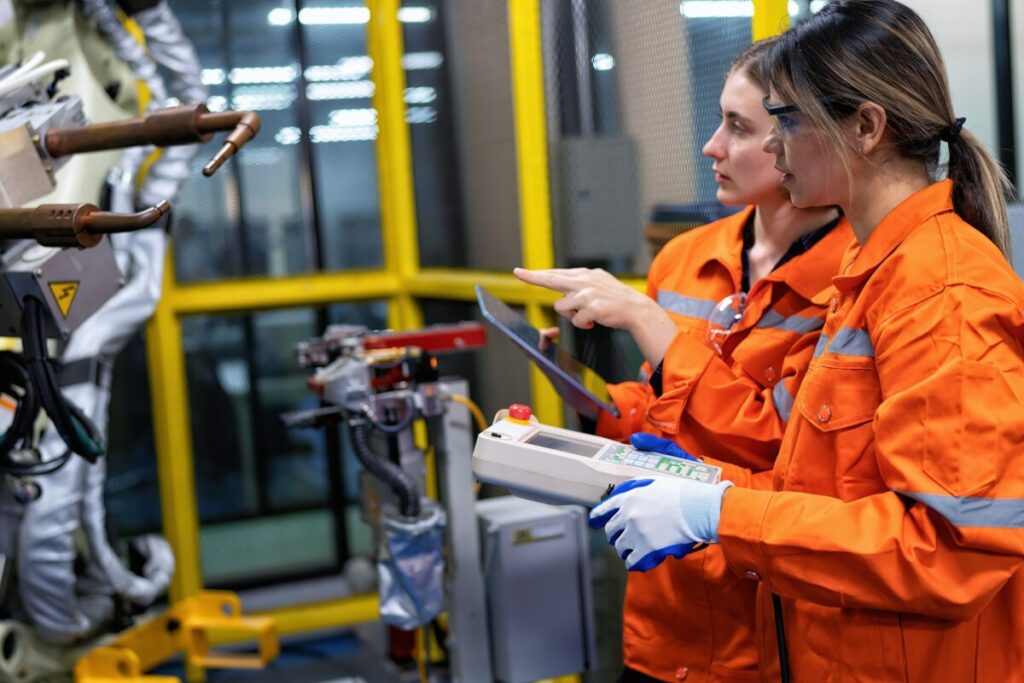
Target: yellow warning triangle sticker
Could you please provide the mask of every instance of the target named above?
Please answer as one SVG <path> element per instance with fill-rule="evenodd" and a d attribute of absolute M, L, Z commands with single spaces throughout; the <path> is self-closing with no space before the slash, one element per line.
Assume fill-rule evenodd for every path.
<path fill-rule="evenodd" d="M 63 316 L 67 317 L 80 285 L 79 281 L 55 281 L 48 284 L 50 290 Z"/>

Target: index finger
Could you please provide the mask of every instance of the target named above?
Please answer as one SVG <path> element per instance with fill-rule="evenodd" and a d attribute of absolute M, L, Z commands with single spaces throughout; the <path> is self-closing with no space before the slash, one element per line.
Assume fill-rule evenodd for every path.
<path fill-rule="evenodd" d="M 575 291 L 577 285 L 567 269 L 553 269 L 531 270 L 523 268 L 515 268 L 512 273 L 521 280 L 529 284 L 543 287 L 564 293 Z"/>

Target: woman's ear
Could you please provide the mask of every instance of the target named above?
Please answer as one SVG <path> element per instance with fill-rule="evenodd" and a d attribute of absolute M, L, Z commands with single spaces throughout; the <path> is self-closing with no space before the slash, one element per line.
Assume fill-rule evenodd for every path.
<path fill-rule="evenodd" d="M 873 102 L 867 101 L 860 105 L 850 118 L 855 146 L 862 155 L 867 155 L 878 148 L 882 143 L 887 123 L 887 117 L 884 108 Z"/>

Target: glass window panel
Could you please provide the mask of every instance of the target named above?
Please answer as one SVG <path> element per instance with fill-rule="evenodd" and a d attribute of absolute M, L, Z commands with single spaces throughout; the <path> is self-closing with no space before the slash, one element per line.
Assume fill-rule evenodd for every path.
<path fill-rule="evenodd" d="M 316 195 L 316 211 L 320 227 L 323 269 L 329 270 L 374 267 L 383 264 L 375 144 L 379 128 L 376 111 L 371 100 L 376 84 L 372 62 L 367 53 L 366 32 L 369 10 L 361 3 L 316 0 L 303 3 L 297 18 L 305 48 L 305 78 L 309 117 L 308 146 L 310 150 L 312 180 Z"/>
<path fill-rule="evenodd" d="M 296 50 L 296 30 L 293 25 L 279 25 L 272 20 L 281 3 L 271 0 L 216 0 L 209 2 L 174 0 L 172 4 L 198 51 L 211 96 L 208 104 L 212 110 L 251 109 L 261 114 L 262 132 L 216 174 L 214 185 L 195 172 L 215 150 L 222 134 L 206 145 L 194 165 L 193 177 L 176 200 L 179 228 L 175 244 L 178 280 L 191 281 L 245 275 L 286 276 L 314 269 L 313 219 L 303 207 L 309 203 L 309 187 L 300 182 L 306 165 L 301 147 L 296 144 L 299 133 L 299 113 L 296 96 L 301 66 Z"/>
<path fill-rule="evenodd" d="M 467 267 L 454 119 L 448 70 L 450 65 L 445 53 L 445 26 L 442 3 L 435 0 L 404 0 L 399 16 L 402 21 L 405 51 L 407 55 L 405 74 L 406 84 L 405 97 L 411 142 L 421 265 L 425 267 Z"/>
<path fill-rule="evenodd" d="M 200 519 L 203 523 L 259 513 L 262 492 L 260 488 L 261 475 L 254 442 L 250 368 L 245 318 L 241 316 L 196 316 L 183 319 L 182 326 L 191 424 L 196 492 Z"/>
<path fill-rule="evenodd" d="M 108 445 L 106 458 L 107 478 L 105 485 L 105 496 L 108 519 L 120 536 L 128 536 L 161 531 L 162 524 L 149 384 L 145 346 L 143 337 L 140 333 L 118 354 L 113 373 L 109 408 Z"/>
<path fill-rule="evenodd" d="M 290 509 L 305 506 L 326 504 L 330 488 L 325 447 L 325 431 L 320 429 L 287 429 L 279 417 L 283 412 L 319 408 L 319 399 L 307 388 L 306 379 L 311 371 L 298 365 L 295 355 L 295 345 L 319 333 L 316 312 L 310 309 L 288 309 L 257 314 L 252 317 L 253 335 L 253 372 L 256 376 L 254 402 L 257 415 L 255 441 L 266 463 L 265 482 L 267 503 L 270 510 Z"/>
<path fill-rule="evenodd" d="M 264 586 L 271 583 L 307 577 L 311 575 L 337 572 L 338 565 L 337 550 L 333 536 L 333 519 L 330 512 L 323 508 L 280 515 L 265 516 L 206 525 L 200 531 L 200 545 L 204 586 L 220 587 Z"/>

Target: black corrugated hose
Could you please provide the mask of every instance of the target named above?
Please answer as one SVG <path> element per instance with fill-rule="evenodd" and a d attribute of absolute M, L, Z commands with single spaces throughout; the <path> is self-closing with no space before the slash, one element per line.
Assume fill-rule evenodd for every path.
<path fill-rule="evenodd" d="M 368 431 L 369 421 L 363 417 L 353 417 L 348 420 L 354 450 L 359 460 L 369 473 L 386 484 L 398 496 L 402 515 L 411 518 L 418 518 L 420 513 L 420 499 L 413 480 L 401 468 L 384 457 L 375 454 L 370 446 Z"/>
<path fill-rule="evenodd" d="M 91 421 L 79 408 L 64 397 L 47 351 L 45 331 L 45 305 L 35 297 L 26 297 L 23 302 L 22 321 L 23 355 L 25 359 L 30 381 L 38 393 L 43 407 L 59 434 L 71 451 L 77 453 L 90 462 L 95 462 L 104 452 L 101 435 Z"/>

